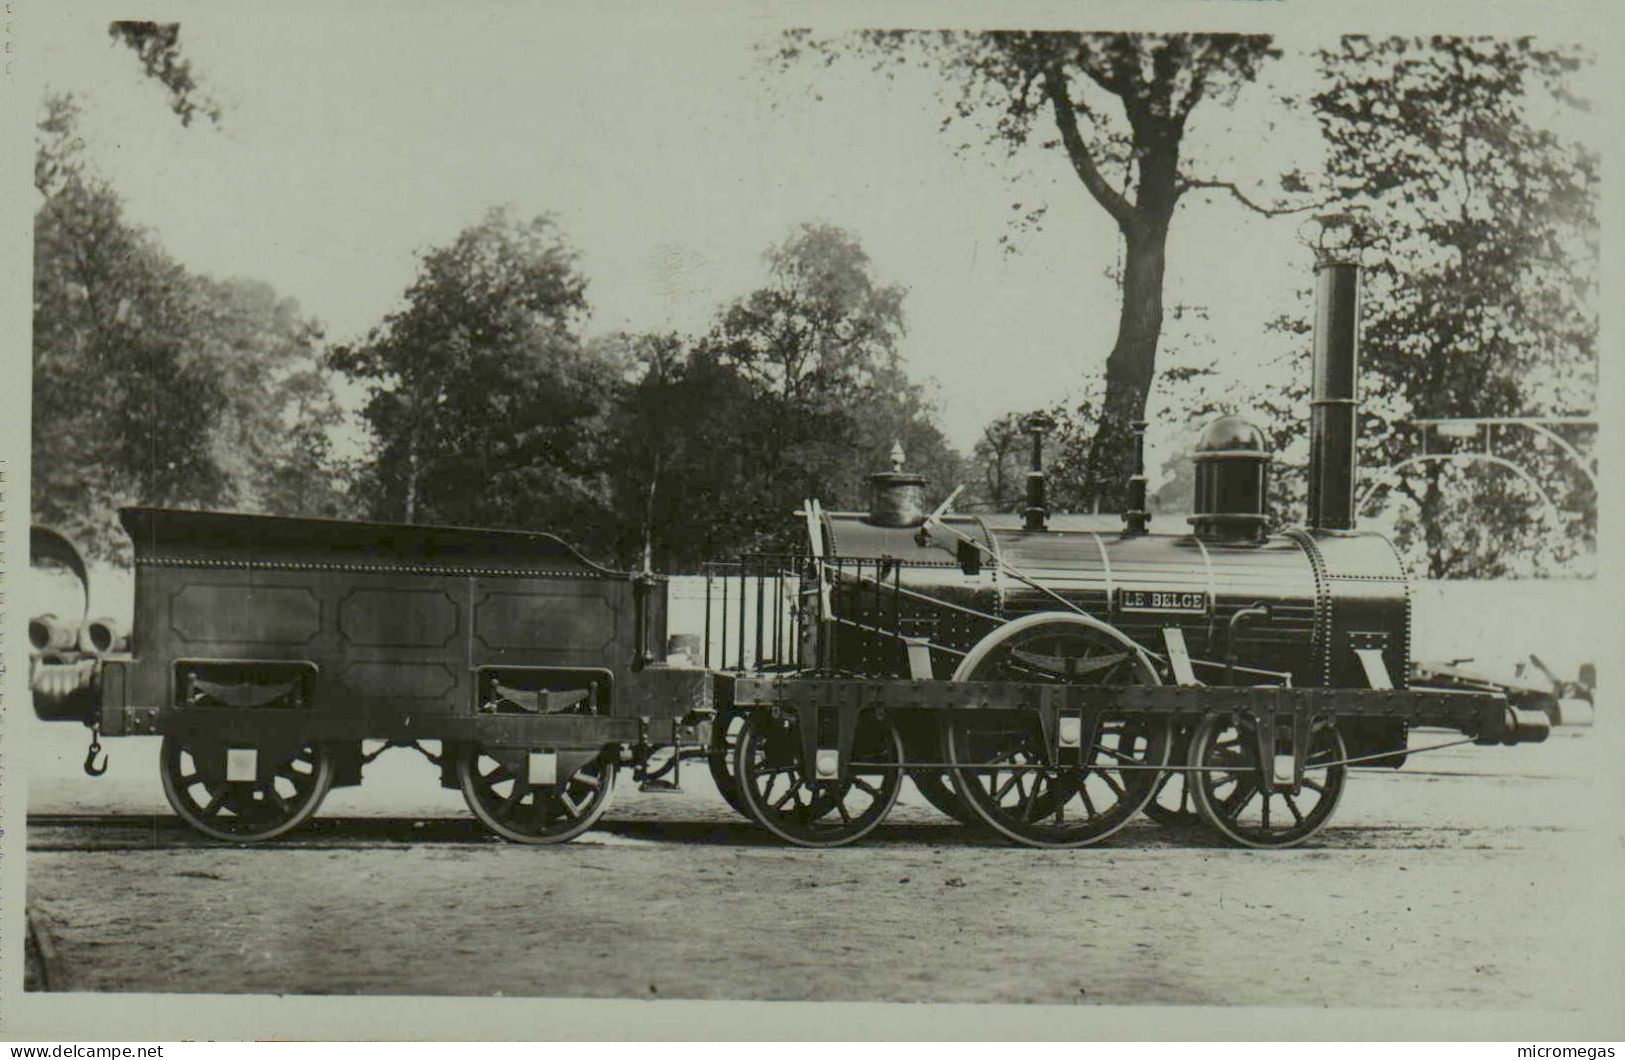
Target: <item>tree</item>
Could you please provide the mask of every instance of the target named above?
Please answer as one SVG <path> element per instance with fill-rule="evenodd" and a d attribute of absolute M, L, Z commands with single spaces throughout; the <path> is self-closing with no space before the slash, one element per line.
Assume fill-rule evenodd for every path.
<path fill-rule="evenodd" d="M 388 315 L 363 344 L 333 350 L 331 366 L 370 387 L 363 414 L 377 443 L 364 498 L 378 517 L 512 527 L 548 526 L 593 546 L 609 540 L 606 420 L 622 367 L 583 345 L 577 330 L 587 311 L 585 287 L 574 253 L 549 217 L 516 220 L 504 209 L 494 209 L 446 245 L 425 251 L 402 308 Z"/>
<path fill-rule="evenodd" d="M 779 532 L 789 513 L 771 509 L 771 479 L 749 442 L 766 437 L 772 430 L 771 415 L 778 402 L 757 383 L 714 354 L 675 334 L 613 336 L 621 358 L 638 366 L 638 375 L 621 395 L 614 419 L 615 456 L 612 462 L 618 526 L 624 528 L 618 554 L 666 571 L 697 571 L 702 563 L 750 550 Z"/>
<path fill-rule="evenodd" d="M 1585 144 L 1554 132 L 1552 120 L 1579 105 L 1568 82 L 1584 60 L 1572 50 L 1542 48 L 1528 38 L 1345 38 L 1319 55 L 1330 84 L 1313 100 L 1330 152 L 1328 179 L 1347 213 L 1333 219 L 1367 250 L 1364 347 L 1366 401 L 1362 430 L 1379 467 L 1417 454 L 1422 439 L 1408 421 L 1423 418 L 1574 414 L 1595 407 L 1598 158 Z M 1566 564 L 1595 544 L 1595 497 L 1564 468 L 1556 450 L 1536 448 L 1533 436 L 1506 435 L 1498 451 L 1532 466 L 1580 516 L 1572 527 L 1553 527 L 1538 496 L 1510 477 L 1431 463 L 1395 488 L 1411 507 L 1398 523 L 1397 535 L 1431 577 L 1496 577 Z"/>
<path fill-rule="evenodd" d="M 332 451 L 331 435 L 343 420 L 323 358 L 321 327 L 303 315 L 295 301 L 281 296 L 264 281 L 194 279 L 196 318 L 194 337 L 201 354 L 219 365 L 228 383 L 213 432 L 215 460 L 233 483 L 234 504 L 245 509 L 286 515 L 337 516 L 348 510 Z"/>
<path fill-rule="evenodd" d="M 120 198 L 106 182 L 87 171 L 75 129 L 76 107 L 67 96 L 48 99 L 34 172 L 41 201 L 35 217 L 33 300 L 33 392 L 32 501 L 36 519 L 64 528 L 98 557 L 120 554 L 124 542 L 112 515 L 118 504 L 136 502 L 173 505 L 220 504 L 229 496 L 229 480 L 212 456 L 211 429 L 226 388 L 217 363 L 201 355 L 189 341 L 196 318 L 188 276 L 144 233 L 125 222 Z"/>
<path fill-rule="evenodd" d="M 1261 204 L 1233 181 L 1203 173 L 1182 155 L 1187 125 L 1203 101 L 1227 102 L 1278 53 L 1269 37 L 1256 35 L 1041 32 L 978 32 L 871 31 L 823 42 L 800 30 L 789 33 L 779 54 L 782 62 L 793 62 L 809 50 L 829 58 L 853 49 L 899 63 L 914 58 L 940 71 L 950 88 L 950 120 L 982 120 L 990 140 L 1014 154 L 1036 140 L 1044 147 L 1059 147 L 1088 196 L 1114 220 L 1123 240 L 1122 298 L 1117 337 L 1107 358 L 1103 401 L 1089 441 L 1085 507 L 1115 508 L 1128 450 L 1128 424 L 1144 416 L 1156 369 L 1158 341 L 1163 325 L 1167 238 L 1176 209 L 1188 192 L 1222 192 L 1261 214 L 1290 212 L 1306 205 Z M 1302 191 L 1301 178 L 1284 177 L 1283 190 Z M 1125 173 L 1120 185 L 1111 174 Z"/>
<path fill-rule="evenodd" d="M 716 350 L 747 377 L 789 402 L 826 402 L 847 397 L 865 387 L 873 387 L 880 374 L 897 367 L 897 344 L 905 332 L 902 309 L 905 290 L 899 286 L 877 284 L 869 273 L 870 260 L 854 236 L 830 224 L 803 224 L 764 255 L 770 282 L 726 307 L 714 332 Z"/>
<path fill-rule="evenodd" d="M 1021 413 L 1011 412 L 997 417 L 986 425 L 973 448 L 970 461 L 975 470 L 973 482 L 960 508 L 1003 512 L 1020 509 L 1028 449 L 1023 443 L 1021 426 L 1024 417 Z"/>
<path fill-rule="evenodd" d="M 959 480 L 961 463 L 938 430 L 927 390 L 908 379 L 898 361 L 897 344 L 904 332 L 903 288 L 878 282 L 856 237 L 832 225 L 800 225 L 764 255 L 768 283 L 724 305 L 711 331 L 695 339 L 668 334 L 612 336 L 612 359 L 636 366 L 632 379 L 617 401 L 612 466 L 616 512 L 623 527 L 621 553 L 643 557 L 660 570 L 691 570 L 707 559 L 801 547 L 805 535 L 789 514 L 811 497 L 833 508 L 862 507 L 867 474 L 883 469 L 894 441 L 904 444 L 910 468 L 931 477 L 943 493 Z"/>
<path fill-rule="evenodd" d="M 903 287 L 878 282 L 871 274 L 870 260 L 855 237 L 836 226 L 803 224 L 765 255 L 770 283 L 726 306 L 703 348 L 760 388 L 766 414 L 759 419 L 760 435 L 737 440 L 762 467 L 770 492 L 759 511 L 777 521 L 807 497 L 820 497 L 826 505 L 860 506 L 867 474 L 882 469 L 893 442 L 903 443 L 910 467 L 945 485 L 958 481 L 960 462 L 932 421 L 932 408 L 925 391 L 903 373 L 897 351 L 905 331 Z"/>
<path fill-rule="evenodd" d="M 118 20 L 110 23 L 108 29 L 110 38 L 134 51 L 142 65 L 145 75 L 158 81 L 169 95 L 171 108 L 184 126 L 189 126 L 200 113 L 216 124 L 221 120 L 221 108 L 203 92 L 193 75 L 191 63 L 182 56 L 179 43 L 181 24 L 131 20 Z"/>
<path fill-rule="evenodd" d="M 265 284 L 198 277 L 167 256 L 152 235 L 129 224 L 115 189 L 88 168 L 76 130 L 77 107 L 69 97 L 48 98 L 36 155 L 35 180 L 40 202 L 35 218 L 33 312 L 33 506 L 35 518 L 66 530 L 98 557 L 124 558 L 126 543 L 113 515 L 121 504 L 233 507 L 293 514 L 337 512 L 326 434 L 336 415 L 325 379 L 316 368 L 318 330 Z"/>

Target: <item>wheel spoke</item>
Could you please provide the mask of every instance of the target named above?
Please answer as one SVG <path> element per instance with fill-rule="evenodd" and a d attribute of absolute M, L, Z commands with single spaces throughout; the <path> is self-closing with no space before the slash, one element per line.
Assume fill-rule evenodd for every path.
<path fill-rule="evenodd" d="M 1233 821 L 1258 793 L 1259 788 L 1249 785 L 1239 785 L 1236 791 L 1221 804 L 1221 812 Z"/>
<path fill-rule="evenodd" d="M 1095 744 L 1094 751 L 1107 754 L 1120 763 L 1136 765 L 1141 764 L 1142 760 L 1129 755 L 1125 755 L 1115 749 L 1107 747 L 1102 744 Z"/>
<path fill-rule="evenodd" d="M 512 789 L 497 811 L 497 815 L 505 819 L 512 816 L 523 800 L 527 790 L 527 786 L 515 781 Z"/>
<path fill-rule="evenodd" d="M 1041 781 L 1041 775 L 1035 775 L 1031 788 L 1024 797 L 1021 804 L 1021 813 L 1024 820 L 1031 821 Z"/>
<path fill-rule="evenodd" d="M 261 787 L 270 801 L 274 803 L 279 811 L 285 816 L 289 814 L 290 810 L 287 801 L 274 789 L 274 782 L 266 782 Z"/>

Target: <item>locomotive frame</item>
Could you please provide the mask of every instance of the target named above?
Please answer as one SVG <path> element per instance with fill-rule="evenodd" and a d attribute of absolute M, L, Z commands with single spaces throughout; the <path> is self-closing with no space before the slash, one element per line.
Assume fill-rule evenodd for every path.
<path fill-rule="evenodd" d="M 682 759 L 704 758 L 728 803 L 784 840 L 803 846 L 838 846 L 867 836 L 892 809 L 905 776 L 944 813 L 1028 846 L 1075 847 L 1106 840 L 1142 811 L 1164 824 L 1202 820 L 1232 842 L 1253 847 L 1293 847 L 1319 832 L 1334 814 L 1350 768 L 1399 768 L 1413 727 L 1447 728 L 1469 743 L 1510 744 L 1545 739 L 1548 718 L 1492 686 L 1408 688 L 1410 618 L 1407 580 L 1386 540 L 1353 529 L 1358 271 L 1330 261 L 1318 273 L 1308 526 L 1268 535 L 1268 454 L 1257 431 L 1233 416 L 1212 423 L 1197 450 L 1197 494 L 1189 534 L 1149 532 L 1141 435 L 1121 526 L 1049 514 L 1041 462 L 1042 423 L 1035 423 L 1026 509 L 1014 517 L 950 515 L 952 497 L 927 513 L 922 479 L 895 466 L 874 476 L 870 510 L 837 514 L 805 501 L 806 551 L 792 556 L 747 556 L 707 583 L 704 667 L 666 660 L 669 580 L 652 573 L 607 570 L 551 535 L 127 508 L 120 516 L 135 548 L 135 623 L 127 640 L 103 622 L 70 626 L 44 615 L 31 624 L 33 701 L 40 717 L 90 725 L 93 774 L 101 736 L 160 735 L 165 796 L 189 826 L 226 841 L 271 840 L 310 819 L 331 787 L 360 783 L 364 765 L 391 746 L 425 752 L 488 830 L 514 842 L 555 843 L 582 834 L 606 812 L 621 768 L 649 788 L 670 787 Z M 36 529 L 33 551 L 63 561 L 88 586 L 84 564 L 64 538 Z M 712 587 L 720 582 L 724 617 L 737 605 L 737 645 L 711 643 Z"/>

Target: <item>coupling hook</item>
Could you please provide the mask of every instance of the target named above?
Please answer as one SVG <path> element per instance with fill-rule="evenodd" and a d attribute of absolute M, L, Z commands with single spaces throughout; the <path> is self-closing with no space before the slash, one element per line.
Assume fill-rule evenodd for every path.
<path fill-rule="evenodd" d="M 104 753 L 99 741 L 99 726 L 93 726 L 91 739 L 83 767 L 86 774 L 93 777 L 104 775 L 108 768 L 108 756 Z M 102 756 L 99 765 L 96 761 L 98 755 Z"/>

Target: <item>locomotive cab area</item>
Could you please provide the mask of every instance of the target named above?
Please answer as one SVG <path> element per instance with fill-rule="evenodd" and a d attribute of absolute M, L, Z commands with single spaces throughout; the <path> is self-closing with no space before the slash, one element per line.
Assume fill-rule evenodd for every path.
<path fill-rule="evenodd" d="M 1030 419 L 1031 467 L 1020 513 L 956 512 L 894 449 L 890 468 L 872 475 L 866 510 L 831 513 L 812 497 L 792 516 L 805 546 L 790 555 L 743 556 L 706 579 L 704 637 L 676 625 L 669 577 L 601 567 L 552 534 L 140 509 L 120 513 L 135 550 L 134 628 L 41 616 L 31 631 L 35 712 L 92 727 L 91 773 L 104 736 L 161 735 L 161 784 L 177 815 L 200 832 L 232 842 L 277 838 L 311 817 L 331 787 L 360 783 L 365 763 L 392 746 L 426 753 L 486 829 L 511 841 L 546 844 L 577 837 L 604 815 L 622 771 L 654 790 L 673 787 L 681 760 L 704 757 L 720 793 L 737 811 L 790 844 L 822 848 L 856 842 L 885 820 L 906 781 L 954 820 L 1026 846 L 1077 847 L 1105 841 L 1142 813 L 1163 824 L 1203 823 L 1239 845 L 1288 848 L 1312 838 L 1332 819 L 1351 768 L 1399 768 L 1413 748 L 1413 728 L 1450 729 L 1455 743 L 1508 744 L 1544 740 L 1549 721 L 1492 685 L 1412 688 L 1410 583 L 1390 542 L 1354 525 L 1358 358 L 1358 270 L 1330 261 L 1318 270 L 1308 507 L 1303 526 L 1278 527 L 1268 502 L 1274 461 L 1264 434 L 1239 415 L 1210 422 L 1194 447 L 1196 489 L 1186 525 L 1154 528 L 1146 503 L 1142 424 L 1134 424 L 1134 456 L 1120 516 L 1051 512 L 1042 460 L 1045 419 Z M 53 556 L 89 586 L 83 561 L 62 537 L 37 529 L 33 552 Z M 698 662 L 665 651 L 683 639 L 704 641 Z"/>

